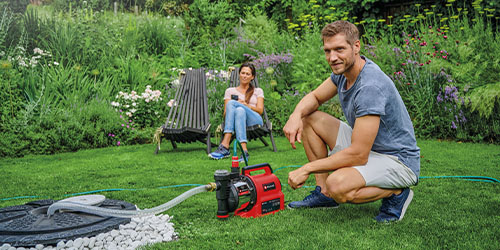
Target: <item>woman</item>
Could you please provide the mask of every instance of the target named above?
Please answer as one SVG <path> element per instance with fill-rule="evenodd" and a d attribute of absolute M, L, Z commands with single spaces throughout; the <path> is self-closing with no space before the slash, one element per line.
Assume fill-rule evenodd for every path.
<path fill-rule="evenodd" d="M 247 143 L 246 126 L 263 125 L 263 121 L 261 115 L 264 109 L 264 94 L 262 88 L 255 88 L 251 82 L 255 77 L 256 71 L 254 66 L 249 63 L 243 63 L 239 70 L 240 85 L 236 87 L 226 89 L 224 97 L 225 106 L 224 111 L 225 120 L 224 135 L 223 139 L 217 150 L 209 154 L 210 158 L 219 160 L 227 157 L 230 155 L 229 146 L 233 131 L 236 135 L 236 139 L 240 142 L 247 160 L 249 155 L 247 147 Z M 238 160 L 243 161 L 243 156 Z"/>

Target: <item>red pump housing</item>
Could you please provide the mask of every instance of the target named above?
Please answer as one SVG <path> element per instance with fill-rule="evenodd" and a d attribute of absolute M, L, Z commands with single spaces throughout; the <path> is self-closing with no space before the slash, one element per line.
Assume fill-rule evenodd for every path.
<path fill-rule="evenodd" d="M 276 212 L 284 209 L 284 194 L 283 194 L 280 180 L 274 175 L 270 166 L 268 163 L 244 167 L 242 169 L 241 178 L 250 184 L 252 190 L 248 190 L 248 192 L 252 193 L 250 201 L 243 204 L 241 204 L 241 208 L 237 209 L 234 214 L 235 215 L 243 217 L 257 217 L 270 214 L 274 214 Z M 262 170 L 265 172 L 253 175 L 251 174 Z M 244 195 L 244 192 L 240 192 Z"/>

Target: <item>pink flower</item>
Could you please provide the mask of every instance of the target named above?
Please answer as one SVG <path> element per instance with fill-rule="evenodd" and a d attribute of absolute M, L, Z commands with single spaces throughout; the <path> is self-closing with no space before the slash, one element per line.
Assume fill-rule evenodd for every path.
<path fill-rule="evenodd" d="M 121 146 L 119 145 L 121 144 L 119 140 L 117 143 L 117 146 Z"/>
<path fill-rule="evenodd" d="M 126 125 L 122 124 L 120 125 L 123 127 Z"/>

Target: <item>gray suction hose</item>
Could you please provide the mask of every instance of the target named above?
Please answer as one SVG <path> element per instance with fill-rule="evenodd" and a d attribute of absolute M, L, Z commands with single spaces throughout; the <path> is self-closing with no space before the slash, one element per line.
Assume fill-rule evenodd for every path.
<path fill-rule="evenodd" d="M 64 209 L 69 210 L 83 212 L 91 214 L 109 217 L 129 218 L 138 217 L 148 216 L 157 214 L 165 211 L 175 206 L 190 197 L 199 193 L 211 191 L 215 190 L 215 183 L 211 183 L 206 185 L 196 187 L 189 190 L 169 201 L 168 202 L 153 208 L 142 210 L 123 210 L 109 209 L 86 205 L 78 203 L 67 201 L 63 201 L 57 202 L 48 207 L 47 214 L 49 217 L 55 213 L 58 210 Z"/>

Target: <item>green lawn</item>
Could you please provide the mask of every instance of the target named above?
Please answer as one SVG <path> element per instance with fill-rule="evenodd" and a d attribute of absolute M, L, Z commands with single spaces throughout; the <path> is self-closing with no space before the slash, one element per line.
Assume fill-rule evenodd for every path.
<path fill-rule="evenodd" d="M 378 224 L 373 219 L 377 212 L 381 201 L 360 205 L 342 205 L 339 209 L 297 210 L 285 210 L 273 215 L 255 219 L 233 217 L 226 221 L 218 221 L 215 215 L 217 204 L 214 193 L 203 193 L 193 197 L 165 212 L 174 216 L 173 224 L 180 237 L 178 241 L 153 245 L 153 249 L 173 248 L 208 249 L 256 248 L 277 249 L 400 249 L 457 248 L 464 249 L 477 248 L 500 249 L 500 183 L 475 182 L 456 179 L 422 179 L 417 187 L 413 187 L 415 197 L 402 222 L 388 224 Z M 0 201 L 0 207 L 22 204 L 32 200 L 48 198 L 61 199 L 66 194 L 113 188 L 125 188 L 142 189 L 137 191 L 102 192 L 107 198 L 123 200 L 136 204 L 142 209 L 157 206 L 177 196 L 192 187 L 158 188 L 178 184 L 205 184 L 213 181 L 213 174 L 216 169 L 230 169 L 230 160 L 214 161 L 208 159 L 204 146 L 200 143 L 179 145 L 174 151 L 169 143 L 164 143 L 159 155 L 153 155 L 154 145 L 122 146 L 45 156 L 32 156 L 16 159 L 0 159 L 0 199 L 21 196 L 38 196 L 32 199 L 13 199 Z M 461 143 L 430 140 L 418 140 L 422 155 L 421 176 L 465 175 L 486 176 L 500 179 L 500 145 Z M 303 164 L 307 161 L 302 148 L 293 150 L 282 136 L 277 139 L 278 154 L 256 141 L 249 143 L 251 165 L 267 162 L 275 169 L 285 166 Z M 287 173 L 295 168 L 283 168 L 275 173 L 282 183 L 286 202 L 301 199 L 311 191 L 311 186 L 294 191 L 287 186 Z M 312 176 L 306 185 L 314 185 Z"/>

